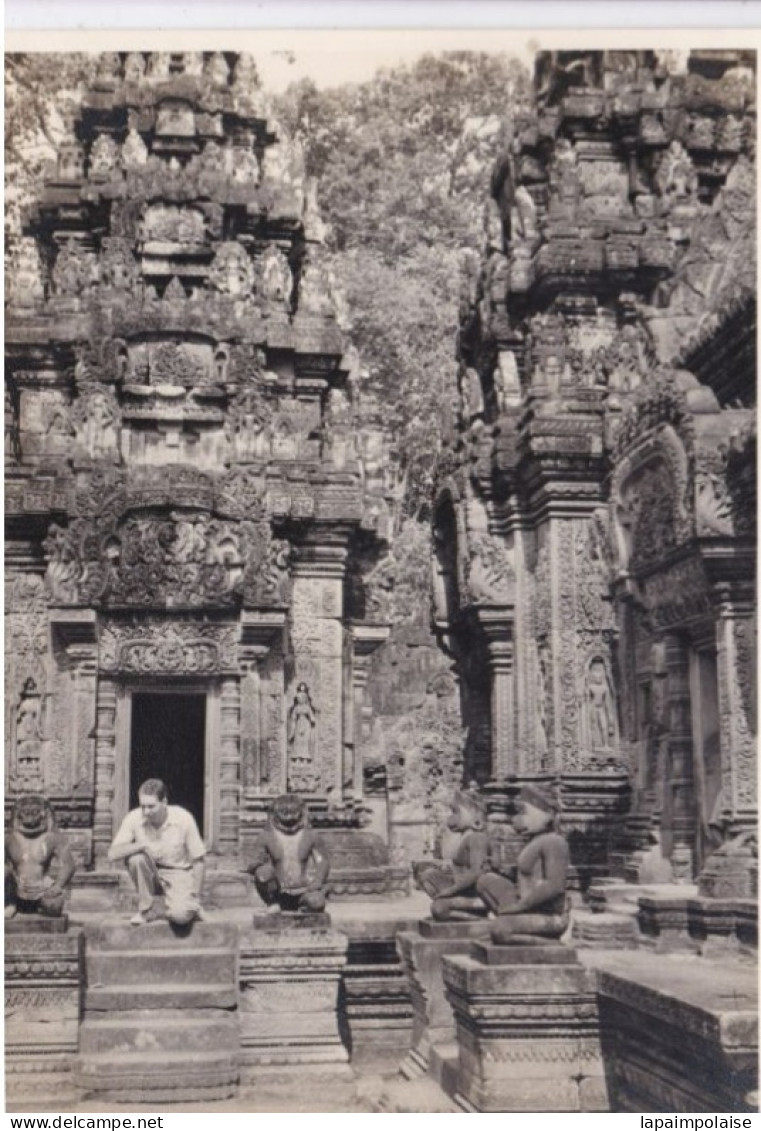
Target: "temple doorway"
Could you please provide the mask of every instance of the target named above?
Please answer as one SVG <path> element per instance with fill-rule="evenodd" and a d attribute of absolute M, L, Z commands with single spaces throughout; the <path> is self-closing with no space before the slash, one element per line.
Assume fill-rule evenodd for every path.
<path fill-rule="evenodd" d="M 206 695 L 202 693 L 172 692 L 134 692 L 131 698 L 129 808 L 137 806 L 137 789 L 149 777 L 161 778 L 167 785 L 170 803 L 182 806 L 194 815 L 201 831 L 205 828 Z"/>

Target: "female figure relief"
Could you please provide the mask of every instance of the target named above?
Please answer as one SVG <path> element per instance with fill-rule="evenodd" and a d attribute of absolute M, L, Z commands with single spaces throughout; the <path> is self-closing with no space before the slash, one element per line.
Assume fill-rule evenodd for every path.
<path fill-rule="evenodd" d="M 294 791 L 314 792 L 319 783 L 319 776 L 315 763 L 316 728 L 317 716 L 306 682 L 299 682 L 288 718 L 288 787 Z"/>

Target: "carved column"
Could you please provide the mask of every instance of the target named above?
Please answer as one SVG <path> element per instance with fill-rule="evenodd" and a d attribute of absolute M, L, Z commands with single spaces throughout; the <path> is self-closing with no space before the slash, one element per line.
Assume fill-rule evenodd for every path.
<path fill-rule="evenodd" d="M 343 584 L 347 549 L 341 544 L 302 544 L 294 570 L 290 625 L 294 659 L 293 681 L 288 691 L 288 710 L 292 711 L 296 689 L 300 683 L 306 684 L 316 717 L 315 766 L 319 782 L 313 790 L 301 789 L 307 796 L 312 792 L 317 796 L 331 795 L 335 799 L 343 799 L 344 769 L 344 668 L 343 645 Z"/>
<path fill-rule="evenodd" d="M 281 704 L 282 696 L 282 656 L 280 647 L 286 615 L 282 609 L 267 610 L 246 610 L 241 617 L 241 639 L 239 651 L 239 774 L 247 804 L 266 804 L 261 795 L 275 795 L 285 790 L 285 774 L 282 748 L 284 741 Z M 277 671 L 278 681 L 272 688 L 272 677 Z"/>
<path fill-rule="evenodd" d="M 717 627 L 717 653 L 719 705 L 720 746 L 722 762 L 722 809 L 733 833 L 756 827 L 757 811 L 756 731 L 754 694 L 755 688 L 754 628 L 751 605 L 726 598 L 721 602 Z"/>
<path fill-rule="evenodd" d="M 676 880 L 690 881 L 692 877 L 695 836 L 695 805 L 688 648 L 684 639 L 675 632 L 664 637 L 667 677 L 668 747 L 663 789 L 669 793 L 666 809 L 670 809 L 673 840 L 671 859 Z"/>
<path fill-rule="evenodd" d="M 240 697 L 240 744 L 241 782 L 244 790 L 259 787 L 263 784 L 260 687 L 261 683 L 257 658 L 247 655 L 241 662 Z"/>
<path fill-rule="evenodd" d="M 501 780 L 518 772 L 514 728 L 513 679 L 513 623 L 512 608 L 481 608 L 476 611 L 476 616 L 487 641 L 488 659 L 491 677 L 491 779 Z"/>
<path fill-rule="evenodd" d="M 117 680 L 101 675 L 98 681 L 95 759 L 95 787 L 93 833 L 93 852 L 96 862 L 104 860 L 114 834 L 113 822 L 116 758 L 116 726 Z"/>
<path fill-rule="evenodd" d="M 351 742 L 353 751 L 353 761 L 351 778 L 353 796 L 357 800 L 363 796 L 363 765 L 361 753 L 361 722 L 371 658 L 376 649 L 388 639 L 390 632 L 390 625 L 370 625 L 356 624 L 351 627 L 352 649 L 352 697 L 353 701 Z"/>
<path fill-rule="evenodd" d="M 96 716 L 97 680 L 97 651 L 94 645 L 81 644 L 69 647 L 68 654 L 74 665 L 73 739 L 74 743 L 73 774 L 73 784 L 80 790 L 92 791 L 94 776 L 94 743 Z"/>
<path fill-rule="evenodd" d="M 241 700 L 240 682 L 238 678 L 226 677 L 221 682 L 220 694 L 221 716 L 220 734 L 219 789 L 220 806 L 219 847 L 222 855 L 233 855 L 237 853 L 239 841 L 240 799 L 240 775 L 241 761 L 240 738 Z"/>

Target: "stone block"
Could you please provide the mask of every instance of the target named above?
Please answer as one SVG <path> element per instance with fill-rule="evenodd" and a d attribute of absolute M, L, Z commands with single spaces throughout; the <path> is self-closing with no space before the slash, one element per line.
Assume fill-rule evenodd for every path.
<path fill-rule="evenodd" d="M 157 1055 L 178 1052 L 201 1052 L 209 1048 L 237 1051 L 239 1037 L 237 1013 L 232 1010 L 210 1008 L 191 1010 L 153 1009 L 127 1010 L 111 1013 L 86 1013 L 80 1029 L 80 1051 L 82 1056 L 130 1053 L 153 1053 Z"/>
<path fill-rule="evenodd" d="M 205 1102 L 225 1099 L 235 1093 L 239 1079 L 238 1052 L 208 1048 L 192 1053 L 163 1051 L 158 1059 L 153 1052 L 125 1052 L 92 1055 L 82 1060 L 79 1076 L 79 1084 L 86 1097 L 93 1095 L 101 1102 L 122 1103 L 130 1105 L 141 1104 Z"/>
<path fill-rule="evenodd" d="M 144 987 L 169 985 L 234 984 L 236 975 L 236 953 L 228 948 L 210 948 L 189 950 L 169 946 L 150 950 L 149 954 L 143 949 L 134 950 L 130 949 L 87 952 L 88 983 L 91 988 L 100 985 L 121 986 L 135 985 Z"/>
<path fill-rule="evenodd" d="M 687 961 L 680 955 L 654 955 L 642 952 L 623 955 L 606 954 L 596 957 L 601 1036 L 613 1111 L 648 1112 L 749 1112 L 757 1109 L 758 1063 L 758 996 L 757 973 L 753 966 L 735 961 L 713 962 L 703 958 Z"/>
<path fill-rule="evenodd" d="M 445 994 L 442 973 L 442 960 L 445 955 L 467 954 L 473 941 L 487 936 L 489 927 L 487 919 L 470 922 L 437 922 L 425 919 L 420 921 L 416 930 L 402 931 L 397 935 L 397 948 L 409 988 L 413 1012 L 412 1047 L 400 1069 L 406 1074 L 412 1076 L 427 1072 L 432 1044 L 445 1044 L 454 1040 L 454 1021 L 451 1006 Z"/>
<path fill-rule="evenodd" d="M 179 951 L 227 947 L 235 950 L 238 940 L 238 929 L 235 924 L 220 922 L 193 922 L 189 928 L 173 928 L 167 921 L 159 920 L 135 927 L 125 919 L 104 920 L 87 931 L 87 948 L 89 953 L 95 950 L 104 951 L 110 950 L 151 951 L 156 948 L 171 946 Z"/>
<path fill-rule="evenodd" d="M 87 987 L 84 994 L 85 1010 L 92 1011 L 131 1010 L 149 1008 L 194 1009 L 199 1008 L 234 1008 L 237 1004 L 237 988 L 233 983 L 207 985 L 193 983 L 185 985 L 165 984 L 147 988 L 143 986 L 127 986 Z"/>
<path fill-rule="evenodd" d="M 607 1110 L 604 1073 L 599 1040 L 594 978 L 571 957 L 571 961 L 531 961 L 531 947 L 485 947 L 475 944 L 473 950 L 493 960 L 490 965 L 473 955 L 443 959 L 444 983 L 455 1015 L 458 1052 L 455 1099 L 462 1110 L 483 1112 Z M 517 961 L 506 964 L 506 950 L 514 950 Z M 558 947 L 537 947 L 551 954 Z"/>
<path fill-rule="evenodd" d="M 343 975 L 343 1008 L 347 1029 L 352 1064 L 380 1059 L 388 1059 L 398 1063 L 399 1055 L 410 1047 L 412 1028 L 412 1008 L 408 985 L 396 951 L 395 934 L 388 928 L 388 934 L 376 937 L 349 938 L 348 962 Z"/>
<path fill-rule="evenodd" d="M 247 1066 L 274 1064 L 345 1063 L 349 1056 L 339 1030 L 338 997 L 341 978 L 347 959 L 348 939 L 324 922 L 327 916 L 304 916 L 298 924 L 287 922 L 291 916 L 264 916 L 268 922 L 265 930 L 255 928 L 242 935 L 240 962 L 240 1000 L 241 1063 Z M 273 926 L 275 919 L 286 922 L 279 930 Z"/>
<path fill-rule="evenodd" d="M 65 920 L 46 920 L 31 916 L 6 923 L 5 954 L 5 1040 L 8 1098 L 18 1101 L 65 1094 L 71 1089 L 73 1057 L 77 1054 L 83 979 L 83 955 L 82 932 L 78 929 L 60 929 Z"/>

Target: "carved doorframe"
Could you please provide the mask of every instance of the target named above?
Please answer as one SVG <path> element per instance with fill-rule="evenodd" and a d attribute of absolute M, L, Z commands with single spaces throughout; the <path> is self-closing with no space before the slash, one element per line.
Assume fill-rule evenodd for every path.
<path fill-rule="evenodd" d="M 220 677 L 199 680 L 165 677 L 158 679 L 154 677 L 129 676 L 119 679 L 116 696 L 115 753 L 113 815 L 115 832 L 129 807 L 131 748 L 132 703 L 133 695 L 143 693 L 178 694 L 204 694 L 206 701 L 204 745 L 204 828 L 200 831 L 210 851 L 218 851 L 219 845 L 221 801 L 220 794 Z"/>

